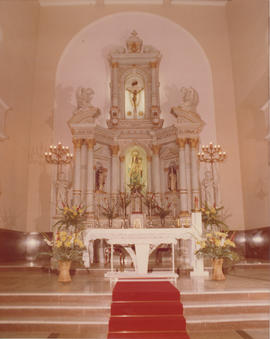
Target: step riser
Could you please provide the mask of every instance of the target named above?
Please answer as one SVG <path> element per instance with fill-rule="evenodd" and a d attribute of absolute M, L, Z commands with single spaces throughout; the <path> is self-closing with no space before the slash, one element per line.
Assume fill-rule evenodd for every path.
<path fill-rule="evenodd" d="M 54 332 L 54 333 L 61 332 L 61 334 L 67 334 L 67 335 L 71 332 L 78 337 L 97 338 L 106 338 L 108 330 L 107 325 L 99 324 L 100 325 L 88 324 L 90 325 L 80 324 L 77 325 L 73 324 L 52 324 L 48 323 L 46 324 L 42 323 L 32 324 L 19 324 L 15 322 L 14 323 L 0 324 L 0 333 L 7 332 L 17 332 L 21 334 L 24 332 L 40 332 L 42 331 L 51 333 Z M 238 321 L 207 323 L 208 322 L 196 323 L 189 323 L 187 319 L 186 327 L 188 331 L 229 330 L 235 330 L 257 328 L 269 328 L 269 321 L 264 320 L 258 321 L 259 320 L 253 321 Z"/>
<path fill-rule="evenodd" d="M 81 325 L 83 324 L 76 325 L 65 323 L 67 324 L 45 324 L 41 322 L 37 324 L 15 324 L 17 323 L 10 324 L 0 324 L 0 338 L 4 332 L 13 332 L 20 333 L 22 336 L 24 332 L 27 333 L 35 332 L 40 333 L 40 332 L 57 333 L 61 333 L 61 337 L 65 336 L 69 337 L 69 334 L 72 333 L 72 338 L 90 338 L 88 339 L 94 338 L 96 339 L 101 338 L 103 339 L 107 337 L 108 330 L 108 326 L 99 324 L 100 325 Z"/>
<path fill-rule="evenodd" d="M 73 305 L 71 304 L 78 305 L 103 306 L 111 306 L 111 295 L 93 295 L 89 296 L 79 295 L 78 296 L 74 295 L 25 295 L 0 295 L 0 305 L 49 305 Z"/>
<path fill-rule="evenodd" d="M 232 314 L 245 314 L 264 313 L 269 313 L 269 306 L 233 306 L 231 307 L 227 306 L 225 307 L 203 307 L 195 308 L 197 307 L 185 308 L 184 306 L 184 315 L 186 316 L 193 315 L 191 316 L 204 315 L 214 315 L 221 314 L 219 315 Z"/>
<path fill-rule="evenodd" d="M 189 323 L 187 318 L 187 330 L 190 331 L 198 331 L 217 330 L 215 331 L 224 330 L 238 330 L 242 329 L 263 328 L 269 328 L 269 321 L 264 320 L 258 321 L 259 320 L 253 321 L 249 320 L 235 321 L 231 321 L 225 322 L 219 321 L 212 323 L 203 322 L 199 323 Z"/>
<path fill-rule="evenodd" d="M 29 309 L 25 309 L 0 309 L 0 319 L 20 319 L 21 316 L 24 319 L 34 319 L 38 313 L 39 320 L 41 316 L 47 319 L 55 319 L 56 316 L 59 319 L 64 319 L 64 317 L 76 316 L 76 319 L 80 320 L 81 318 L 86 319 L 98 321 L 98 320 L 102 320 L 105 318 L 109 319 L 110 315 L 110 309 L 93 309 L 89 310 L 79 309 L 55 309 L 51 308 L 45 309 L 34 309 L 36 308 Z"/>
<path fill-rule="evenodd" d="M 212 302 L 214 299 L 216 302 L 220 301 L 224 301 L 233 300 L 236 304 L 238 300 L 239 301 L 245 301 L 250 300 L 248 301 L 261 300 L 270 300 L 270 293 L 264 292 L 266 293 L 262 293 L 258 292 L 260 293 L 242 293 L 232 294 L 234 293 L 214 294 L 182 294 L 181 297 L 181 301 L 184 305 L 184 303 L 193 302 Z"/>

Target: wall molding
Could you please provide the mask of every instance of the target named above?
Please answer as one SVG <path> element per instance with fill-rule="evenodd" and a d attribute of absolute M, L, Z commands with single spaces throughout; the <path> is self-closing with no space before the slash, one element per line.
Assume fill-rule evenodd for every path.
<path fill-rule="evenodd" d="M 230 0 L 171 0 L 171 4 L 174 5 L 189 5 L 206 6 L 225 6 Z"/>
<path fill-rule="evenodd" d="M 94 5 L 96 4 L 96 0 L 39 0 L 39 3 L 41 7 L 56 6 L 70 6 L 87 5 Z"/>

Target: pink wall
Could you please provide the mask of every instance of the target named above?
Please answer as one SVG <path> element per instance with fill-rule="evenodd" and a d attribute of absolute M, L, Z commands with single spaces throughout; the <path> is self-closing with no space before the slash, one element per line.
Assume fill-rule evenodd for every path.
<path fill-rule="evenodd" d="M 268 44 L 268 8 L 269 4 L 268 0 L 260 0 L 260 2 L 249 0 L 245 0 L 245 7 L 242 0 L 235 0 L 229 3 L 228 10 L 228 20 L 230 32 L 235 94 L 241 165 L 241 174 L 243 189 L 245 216 L 245 228 L 264 227 L 270 225 L 270 183 L 269 150 L 265 137 L 267 134 L 267 126 L 264 115 L 260 110 L 269 98 L 269 86 L 268 53 L 269 49 Z"/>
<path fill-rule="evenodd" d="M 38 24 L 39 6 L 33 2 L 24 2 L 0 1 L 0 98 L 12 109 L 7 113 L 6 128 L 6 133 L 8 139 L 0 143 L 0 228 L 6 228 L 20 230 L 25 230 L 26 225 L 27 205 L 28 173 L 28 165 L 30 161 L 29 153 L 31 122 L 31 116 L 33 93 L 33 85 Z"/>

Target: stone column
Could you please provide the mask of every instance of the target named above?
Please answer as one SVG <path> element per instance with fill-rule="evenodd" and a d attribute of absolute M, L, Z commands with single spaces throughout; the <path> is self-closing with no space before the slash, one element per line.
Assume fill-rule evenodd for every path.
<path fill-rule="evenodd" d="M 186 139 L 185 148 L 185 160 L 186 174 L 187 192 L 188 211 L 192 210 L 191 209 L 191 193 L 190 195 L 191 189 L 191 155 L 190 148 L 189 139 Z"/>
<path fill-rule="evenodd" d="M 123 192 L 124 192 L 126 187 L 125 186 L 125 156 L 121 156 L 119 157 L 120 163 L 120 191 Z"/>
<path fill-rule="evenodd" d="M 81 150 L 82 140 L 80 139 L 73 139 L 74 149 L 75 162 L 74 165 L 74 177 L 73 192 L 73 196 L 74 204 L 80 204 L 81 200 L 81 195 L 80 178 L 81 154 Z"/>
<path fill-rule="evenodd" d="M 199 177 L 198 162 L 197 151 L 198 139 L 196 138 L 192 138 L 194 139 L 190 139 L 191 153 L 191 172 L 192 178 L 191 176 L 192 190 L 192 204 L 191 209 L 196 210 L 201 207 L 200 206 L 200 200 L 199 181 Z"/>
<path fill-rule="evenodd" d="M 160 161 L 159 154 L 161 146 L 159 145 L 154 145 L 152 146 L 153 156 L 153 164 L 152 168 L 153 186 L 153 192 L 156 193 L 160 194 Z"/>
<path fill-rule="evenodd" d="M 112 106 L 115 107 L 113 108 L 118 107 L 118 64 L 119 63 L 116 62 L 112 63 Z"/>
<path fill-rule="evenodd" d="M 152 170 L 151 172 L 152 164 L 152 158 L 151 156 L 147 156 L 147 190 L 148 192 L 152 192 L 152 174 L 151 176 Z"/>
<path fill-rule="evenodd" d="M 188 203 L 187 178 L 186 174 L 185 153 L 185 145 L 187 140 L 182 138 L 178 138 L 177 141 L 179 148 L 179 169 L 180 179 L 179 177 L 180 185 L 180 216 L 187 215 L 188 213 Z"/>
<path fill-rule="evenodd" d="M 156 90 L 156 76 L 157 62 L 150 62 L 151 69 L 152 81 L 152 106 L 156 106 L 157 105 Z"/>
<path fill-rule="evenodd" d="M 86 144 L 87 142 L 88 150 L 88 165 L 87 170 L 88 168 L 87 174 L 88 174 L 87 178 L 87 182 L 86 199 L 89 215 L 93 215 L 94 211 L 94 151 L 95 139 L 87 139 Z"/>
<path fill-rule="evenodd" d="M 84 205 L 86 202 L 86 198 L 85 193 L 86 195 L 87 176 L 87 146 L 84 140 L 82 140 L 81 149 L 80 171 L 80 183 L 81 197 L 81 201 Z"/>
<path fill-rule="evenodd" d="M 118 193 L 119 187 L 119 157 L 118 159 L 119 146 L 117 145 L 112 145 L 111 147 L 110 145 L 112 156 L 112 161 L 111 186 L 111 193 L 115 195 L 116 194 Z"/>

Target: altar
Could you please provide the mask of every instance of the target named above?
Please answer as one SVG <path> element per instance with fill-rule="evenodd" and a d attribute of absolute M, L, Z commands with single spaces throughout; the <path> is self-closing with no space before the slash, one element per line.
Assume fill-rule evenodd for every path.
<path fill-rule="evenodd" d="M 90 267 L 90 257 L 91 245 L 95 239 L 105 239 L 111 246 L 111 271 L 106 276 L 114 279 L 118 277 L 131 277 L 130 272 L 115 272 L 113 265 L 113 249 L 114 245 L 122 245 L 131 257 L 135 270 L 132 275 L 134 277 L 148 277 L 149 275 L 148 271 L 149 255 L 161 244 L 170 244 L 172 248 L 172 267 L 171 272 L 162 272 L 163 274 L 159 274 L 160 278 L 163 276 L 168 276 L 175 275 L 175 257 L 174 246 L 178 239 L 191 239 L 191 245 L 193 254 L 191 258 L 192 264 L 192 269 L 191 276 L 206 276 L 208 273 L 204 271 L 203 259 L 195 257 L 196 244 L 196 240 L 201 239 L 202 232 L 201 213 L 192 213 L 192 222 L 191 227 L 173 228 L 140 228 L 118 229 L 106 229 L 90 228 L 84 231 L 84 242 L 87 249 L 84 254 L 83 258 L 85 267 Z M 134 244 L 135 250 L 132 247 Z"/>

